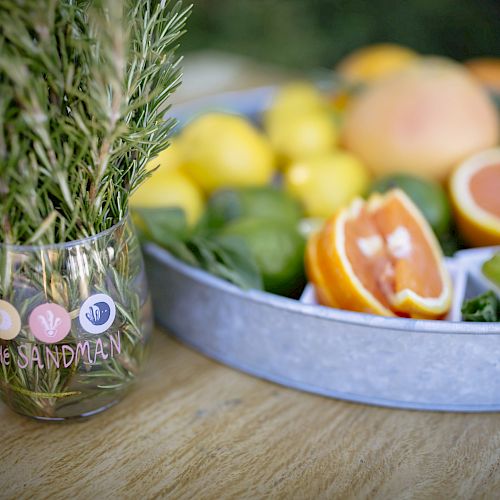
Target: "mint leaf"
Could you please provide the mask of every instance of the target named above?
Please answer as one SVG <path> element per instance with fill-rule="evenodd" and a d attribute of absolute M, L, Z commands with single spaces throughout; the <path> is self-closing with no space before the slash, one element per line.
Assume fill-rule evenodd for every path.
<path fill-rule="evenodd" d="M 214 275 L 245 289 L 263 289 L 262 277 L 256 262 L 245 242 L 239 240 L 227 238 L 223 239 L 215 237 L 210 231 L 201 231 L 199 227 L 191 230 L 188 226 L 183 209 L 162 207 L 164 208 L 148 208 L 134 209 L 133 215 L 135 220 L 139 219 L 138 229 L 142 234 L 142 239 L 152 241 L 167 250 L 173 255 L 187 264 L 200 268 Z"/>
<path fill-rule="evenodd" d="M 472 322 L 494 322 L 499 321 L 500 315 L 500 305 L 496 294 L 491 290 L 472 299 L 464 301 L 461 311 L 462 313 L 462 320 Z"/>

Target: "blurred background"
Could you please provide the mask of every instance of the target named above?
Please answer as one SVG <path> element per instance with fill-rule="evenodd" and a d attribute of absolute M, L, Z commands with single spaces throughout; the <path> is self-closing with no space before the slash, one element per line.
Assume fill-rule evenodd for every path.
<path fill-rule="evenodd" d="M 171 206 L 184 208 L 187 224 L 211 236 L 209 250 L 237 239 L 247 253 L 232 261 L 235 266 L 220 273 L 219 263 L 201 262 L 199 266 L 228 279 L 253 277 L 248 288 L 262 287 L 269 292 L 298 297 L 304 285 L 304 249 L 307 238 L 323 227 L 323 221 L 357 198 L 399 187 L 416 203 L 448 256 L 468 246 L 500 244 L 500 221 L 495 233 L 477 231 L 482 212 L 470 223 L 470 207 L 464 204 L 464 186 L 450 190 L 452 171 L 473 154 L 495 147 L 495 166 L 483 164 L 488 179 L 476 193 L 482 204 L 491 199 L 487 210 L 500 219 L 500 207 L 497 202 L 500 188 L 499 108 L 500 104 L 500 0 L 195 0 L 183 42 L 183 84 L 174 95 L 181 124 L 181 130 L 159 159 L 164 174 L 156 184 L 149 184 L 134 198 L 138 206 Z M 320 269 L 311 246 L 309 269 Z M 325 296 L 327 305 L 343 303 Z M 235 264 L 253 262 L 251 270 Z"/>
<path fill-rule="evenodd" d="M 496 0 L 374 0 L 194 0 L 194 9 L 190 20 L 188 33 L 183 41 L 183 50 L 187 53 L 199 50 L 213 49 L 226 51 L 293 68 L 331 67 L 342 57 L 357 47 L 377 42 L 393 42 L 409 46 L 421 53 L 445 55 L 461 60 L 481 55 L 498 55 L 500 51 L 500 2 Z"/>

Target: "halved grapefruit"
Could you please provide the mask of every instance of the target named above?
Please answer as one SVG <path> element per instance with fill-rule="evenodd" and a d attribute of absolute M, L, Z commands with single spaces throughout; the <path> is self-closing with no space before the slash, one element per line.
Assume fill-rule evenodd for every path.
<path fill-rule="evenodd" d="M 456 216 L 457 224 L 462 235 L 467 242 L 473 246 L 500 245 L 500 148 L 493 148 L 473 155 L 459 165 L 452 174 L 450 180 L 450 193 Z"/>
<path fill-rule="evenodd" d="M 435 236 L 427 222 L 413 203 L 401 190 L 395 189 L 383 195 L 373 194 L 368 201 L 357 199 L 328 220 L 320 233 L 311 239 L 306 257 L 309 278 L 319 291 L 318 296 L 326 306 L 330 302 L 343 309 L 382 315 L 433 319 L 442 317 L 450 308 L 452 295 L 451 281 L 444 265 L 441 251 Z"/>

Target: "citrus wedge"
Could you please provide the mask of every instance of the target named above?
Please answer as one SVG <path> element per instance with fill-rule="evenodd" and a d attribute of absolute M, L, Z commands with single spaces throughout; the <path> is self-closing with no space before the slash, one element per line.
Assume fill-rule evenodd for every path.
<path fill-rule="evenodd" d="M 476 154 L 461 163 L 453 172 L 450 179 L 450 194 L 456 217 L 457 224 L 464 239 L 473 246 L 487 246 L 500 244 L 500 148 L 493 148 Z"/>
<path fill-rule="evenodd" d="M 310 239 L 306 256 L 308 276 L 319 290 L 318 296 L 343 309 L 382 315 L 433 319 L 442 317 L 450 308 L 452 295 L 451 281 L 443 263 L 441 250 L 435 236 L 427 222 L 413 203 L 401 190 L 395 189 L 384 195 L 373 194 L 368 201 L 357 199 L 328 220 L 319 235 Z M 316 251 L 316 261 L 311 257 Z"/>
<path fill-rule="evenodd" d="M 305 259 L 305 265 L 306 273 L 310 280 L 314 285 L 317 300 L 320 304 L 331 307 L 338 307 L 337 303 L 327 286 L 318 262 L 318 245 L 320 234 L 316 232 L 317 233 L 312 234 L 306 248 Z"/>

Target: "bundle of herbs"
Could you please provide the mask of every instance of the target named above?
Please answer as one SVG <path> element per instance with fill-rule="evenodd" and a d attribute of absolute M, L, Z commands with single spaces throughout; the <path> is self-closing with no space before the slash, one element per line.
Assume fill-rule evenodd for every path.
<path fill-rule="evenodd" d="M 148 316 L 147 294 L 142 287 L 144 269 L 135 237 L 127 219 L 129 195 L 147 178 L 146 163 L 166 147 L 174 122 L 164 118 L 169 98 L 181 81 L 177 44 L 190 9 L 166 0 L 92 0 L 1 0 L 0 9 L 0 299 L 15 305 L 22 319 L 22 329 L 14 341 L 1 341 L 0 393 L 10 406 L 23 413 L 44 418 L 65 417 L 96 409 L 89 399 L 98 398 L 101 406 L 114 401 L 116 395 L 101 397 L 103 392 L 123 391 L 136 374 L 143 357 Z M 89 335 L 77 362 L 67 366 L 55 345 L 51 352 L 52 365 L 27 355 L 27 345 L 36 344 L 27 323 L 27 315 L 37 304 L 57 303 L 69 311 L 74 326 L 64 342 L 74 353 L 82 333 L 77 318 L 82 301 L 94 292 L 112 296 L 118 310 L 113 332 L 120 334 L 119 357 L 106 356 L 105 350 L 111 346 L 113 331 L 103 339 Z M 26 362 L 14 362 L 24 344 Z"/>

